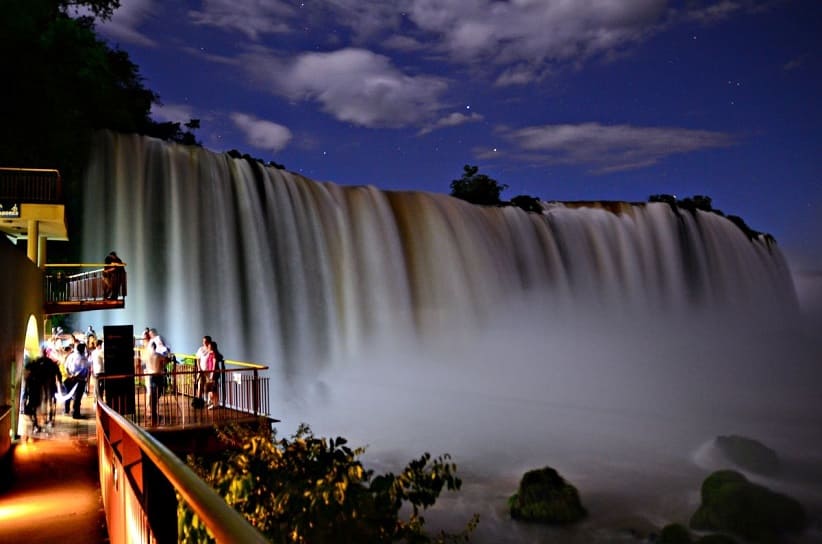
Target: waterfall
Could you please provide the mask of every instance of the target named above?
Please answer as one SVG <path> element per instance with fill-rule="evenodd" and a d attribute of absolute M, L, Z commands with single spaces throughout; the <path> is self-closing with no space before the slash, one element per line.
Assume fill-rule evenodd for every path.
<path fill-rule="evenodd" d="M 201 149 L 176 145 L 138 136 L 101 133 L 96 141 L 86 177 L 83 252 L 86 262 L 99 261 L 112 248 L 128 262 L 128 307 L 117 317 L 136 326 L 156 326 L 182 351 L 194 349 L 203 333 L 219 337 L 224 351 L 235 358 L 265 362 L 286 376 L 315 365 L 333 364 L 334 357 L 356 355 L 365 344 L 386 338 L 423 339 L 444 329 L 481 326 L 506 302 L 544 308 L 545 321 L 561 319 L 563 313 L 584 307 L 626 315 L 636 312 L 676 312 L 715 308 L 781 318 L 795 309 L 793 286 L 779 248 L 760 239 L 748 240 L 742 231 L 721 216 L 704 212 L 678 214 L 663 203 L 621 205 L 618 210 L 553 204 L 541 216 L 514 208 L 480 208 L 441 194 L 383 191 L 371 186 L 343 187 Z"/>
<path fill-rule="evenodd" d="M 689 452 L 719 434 L 745 433 L 785 452 L 812 452 L 821 441 L 817 357 L 797 335 L 798 305 L 790 273 L 777 245 L 761 237 L 751 239 L 730 221 L 712 212 L 675 210 L 665 203 L 550 203 L 541 215 L 514 208 L 481 208 L 439 193 L 383 191 L 371 186 L 341 186 L 209 151 L 131 135 L 99 133 L 84 177 L 83 260 L 98 263 L 113 249 L 127 262 L 128 294 L 125 309 L 83 315 L 97 327 L 113 323 L 158 328 L 176 352 L 193 353 L 205 333 L 213 336 L 229 359 L 259 362 L 271 367 L 273 415 L 292 428 L 306 420 L 319 435 L 341 435 L 369 448 L 369 466 L 394 470 L 424 450 L 453 453 L 472 484 L 463 498 L 443 506 L 451 514 L 483 513 L 479 542 L 544 541 L 542 530 L 512 524 L 501 510 L 524 470 L 550 464 L 579 485 L 595 519 L 597 510 L 679 522 L 689 517 L 702 475 Z M 583 530 L 578 542 L 604 541 L 595 522 Z"/>

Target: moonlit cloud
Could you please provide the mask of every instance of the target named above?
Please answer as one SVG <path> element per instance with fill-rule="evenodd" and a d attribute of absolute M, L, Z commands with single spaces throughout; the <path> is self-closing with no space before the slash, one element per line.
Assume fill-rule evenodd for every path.
<path fill-rule="evenodd" d="M 483 116 L 473 112 L 468 115 L 458 112 L 454 112 L 438 120 L 432 124 L 422 128 L 418 133 L 418 135 L 423 135 L 442 128 L 458 126 L 466 123 L 483 121 Z"/>
<path fill-rule="evenodd" d="M 293 100 L 306 100 L 318 102 L 324 111 L 341 121 L 368 127 L 397 127 L 417 124 L 430 117 L 441 108 L 439 98 L 446 88 L 446 83 L 440 78 L 425 76 L 409 76 L 396 69 L 387 57 L 359 49 L 345 49 L 329 53 L 309 53 L 301 55 L 285 66 L 281 73 L 272 74 L 271 81 L 277 91 Z"/>
<path fill-rule="evenodd" d="M 235 112 L 230 116 L 235 125 L 244 132 L 247 142 L 251 145 L 260 149 L 268 150 L 276 152 L 285 148 L 292 139 L 292 133 L 287 127 L 272 122 L 259 119 L 251 115 Z"/>
<path fill-rule="evenodd" d="M 184 104 L 155 104 L 152 106 L 151 113 L 152 118 L 160 122 L 186 122 L 191 119 L 196 117 L 191 106 Z"/>
<path fill-rule="evenodd" d="M 730 146 L 734 141 L 729 134 L 711 131 L 661 127 L 640 127 L 625 125 L 603 125 L 595 123 L 533 126 L 504 131 L 503 135 L 520 149 L 522 154 L 536 161 L 555 164 L 570 164 L 591 166 L 596 173 L 604 173 L 642 168 L 655 164 L 671 155 L 694 152 L 698 150 Z"/>
<path fill-rule="evenodd" d="M 121 0 L 120 6 L 114 13 L 111 19 L 107 21 L 97 21 L 96 27 L 104 36 L 116 42 L 152 47 L 157 45 L 155 41 L 139 31 L 142 23 L 152 16 L 157 9 L 154 0 Z"/>
<path fill-rule="evenodd" d="M 249 39 L 256 40 L 266 34 L 280 34 L 289 32 L 290 28 L 288 21 L 295 15 L 295 11 L 291 4 L 277 0 L 204 0 L 201 9 L 188 11 L 189 16 L 194 24 L 210 26 L 236 31 L 246 35 Z"/>

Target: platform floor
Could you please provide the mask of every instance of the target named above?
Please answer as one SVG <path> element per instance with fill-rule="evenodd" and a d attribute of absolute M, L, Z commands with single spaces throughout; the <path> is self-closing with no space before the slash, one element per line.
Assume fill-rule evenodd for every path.
<path fill-rule="evenodd" d="M 44 432 L 33 434 L 28 423 L 22 428 L 21 439 L 12 447 L 13 479 L 0 493 L 0 544 L 37 544 L 41 543 L 80 544 L 109 543 L 100 489 L 97 459 L 96 423 L 93 400 L 86 397 L 81 404 L 81 413 L 85 419 L 76 420 L 62 414 L 58 415 L 54 426 Z"/>

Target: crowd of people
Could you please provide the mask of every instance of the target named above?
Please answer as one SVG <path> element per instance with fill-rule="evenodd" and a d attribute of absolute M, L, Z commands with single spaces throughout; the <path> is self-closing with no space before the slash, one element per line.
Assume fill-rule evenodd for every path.
<path fill-rule="evenodd" d="M 105 357 L 102 338 L 98 338 L 97 331 L 90 325 L 84 333 L 65 334 L 60 327 L 52 331 L 52 336 L 42 344 L 40 356 L 27 360 L 24 367 L 23 413 L 30 418 L 32 433 L 40 433 L 54 426 L 58 405 L 63 408 L 63 413 L 75 419 L 82 419 L 81 406 L 83 395 L 88 394 L 98 397 L 104 394 L 104 380 L 99 378 L 105 373 Z M 166 389 L 166 375 L 169 364 L 177 362 L 167 342 L 154 328 L 146 328 L 140 338 L 135 355 L 135 374 L 146 375 L 146 392 L 151 420 L 154 425 L 160 422 L 159 402 Z M 194 388 L 192 407 L 212 410 L 224 404 L 224 383 L 225 360 L 212 336 L 205 335 L 196 352 L 194 370 Z"/>
<path fill-rule="evenodd" d="M 91 379 L 91 391 L 97 394 L 96 379 L 104 370 L 103 340 L 98 338 L 90 325 L 85 334 L 64 334 L 61 328 L 55 329 L 51 337 L 43 343 L 38 357 L 26 360 L 24 367 L 23 398 L 23 413 L 29 417 L 33 434 L 40 433 L 54 426 L 59 404 L 63 407 L 63 413 L 75 419 L 82 419 L 81 402 Z"/>

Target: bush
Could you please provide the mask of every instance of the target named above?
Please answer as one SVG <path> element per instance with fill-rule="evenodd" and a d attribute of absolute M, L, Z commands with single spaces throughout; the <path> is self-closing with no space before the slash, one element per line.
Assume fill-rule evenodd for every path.
<path fill-rule="evenodd" d="M 662 529 L 658 540 L 658 544 L 689 544 L 692 542 L 689 531 L 684 525 L 677 523 L 667 525 Z"/>
<path fill-rule="evenodd" d="M 437 538 L 430 537 L 423 531 L 425 521 L 421 511 L 433 505 L 443 489 L 458 490 L 462 482 L 455 476 L 456 466 L 444 455 L 432 461 L 428 452 L 411 462 L 397 476 L 390 473 L 374 477 L 372 471 L 365 470 L 358 459 L 365 449 L 351 449 L 344 438 L 329 439 L 315 437 L 308 426 L 302 425 L 291 439 L 277 440 L 275 431 L 256 432 L 236 426 L 216 432 L 229 447 L 220 459 L 196 459 L 190 456 L 188 462 L 200 476 L 268 538 L 277 543 L 369 542 L 374 543 L 401 541 L 419 543 L 466 539 L 479 520 L 475 515 L 463 532 L 455 535 L 440 533 Z M 180 542 L 210 542 L 211 538 L 202 522 L 180 500 Z M 409 514 L 407 520 L 400 517 L 400 509 Z"/>
<path fill-rule="evenodd" d="M 588 514 L 582 505 L 576 488 L 572 485 L 567 483 L 553 468 L 546 467 L 525 473 L 520 483 L 518 492 L 511 497 L 508 503 L 512 518 L 528 521 L 534 521 L 552 524 L 564 524 L 577 522 Z"/>
<path fill-rule="evenodd" d="M 794 499 L 750 482 L 741 473 L 731 470 L 723 470 L 712 473 L 703 483 L 701 493 L 702 503 L 690 520 L 690 527 L 697 530 L 709 530 L 724 531 L 757 542 L 776 542 L 781 534 L 801 532 L 806 523 L 806 515 L 801 505 Z"/>

